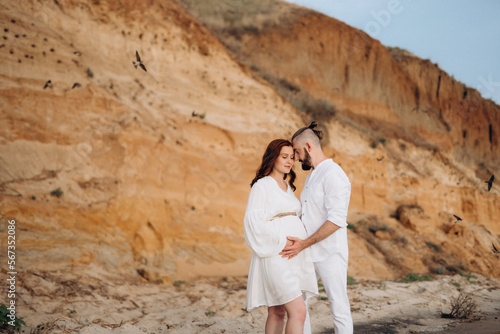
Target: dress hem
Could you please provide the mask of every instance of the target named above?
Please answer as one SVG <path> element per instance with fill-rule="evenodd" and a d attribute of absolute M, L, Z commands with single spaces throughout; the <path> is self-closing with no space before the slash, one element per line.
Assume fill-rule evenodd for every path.
<path fill-rule="evenodd" d="M 301 294 L 286 301 L 281 304 L 270 304 L 270 305 L 263 303 L 260 304 L 251 308 L 248 308 L 247 306 L 247 312 L 251 312 L 260 307 L 265 306 L 270 307 L 274 306 L 283 305 L 294 300 L 295 299 L 303 296 L 305 292 L 307 295 L 308 293 L 312 295 L 306 297 L 306 301 L 307 300 L 315 295 L 319 295 L 320 294 L 313 291 L 307 290 L 300 290 L 302 291 Z"/>

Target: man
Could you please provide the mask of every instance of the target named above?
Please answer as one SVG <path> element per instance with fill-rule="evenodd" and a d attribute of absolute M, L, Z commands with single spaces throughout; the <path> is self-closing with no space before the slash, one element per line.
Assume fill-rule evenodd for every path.
<path fill-rule="evenodd" d="M 347 291 L 348 246 L 347 237 L 347 217 L 351 186 L 348 178 L 340 166 L 324 155 L 321 146 L 322 132 L 314 129 L 318 123 L 312 122 L 310 126 L 299 129 L 292 137 L 295 159 L 300 161 L 304 170 L 314 169 L 306 179 L 300 198 L 302 206 L 302 220 L 307 232 L 308 237 L 304 240 L 293 237 L 287 237 L 293 242 L 291 246 L 286 246 L 281 253 L 282 257 L 292 258 L 309 246 L 317 277 L 321 279 L 328 297 L 336 334 L 353 334 L 353 325 Z M 312 333 L 308 313 L 303 333 Z"/>

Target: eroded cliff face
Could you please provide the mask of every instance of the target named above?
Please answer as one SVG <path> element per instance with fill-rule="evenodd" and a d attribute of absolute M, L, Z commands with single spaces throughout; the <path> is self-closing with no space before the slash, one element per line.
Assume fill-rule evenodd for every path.
<path fill-rule="evenodd" d="M 431 63 L 392 50 L 392 54 L 377 41 L 336 20 L 279 2 L 280 14 L 287 24 L 239 34 L 217 35 L 225 44 L 234 43 L 233 53 L 174 2 L 102 1 L 101 2 L 67 1 L 44 4 L 11 3 L 2 6 L 0 17 L 4 39 L 0 49 L 5 65 L 0 69 L 2 128 L 0 147 L 0 170 L 2 229 L 9 218 L 17 220 L 21 267 L 27 269 L 39 267 L 62 269 L 73 263 L 97 263 L 111 270 L 133 270 L 151 280 L 161 278 L 165 281 L 201 274 L 246 275 L 251 254 L 243 239 L 242 221 L 251 181 L 268 141 L 279 137 L 290 138 L 294 131 L 309 121 L 310 116 L 291 106 L 258 72 L 264 72 L 286 80 L 313 97 L 329 101 L 338 110 L 335 117 L 323 114 L 320 121 L 327 134 L 324 151 L 342 166 L 353 183 L 349 219 L 356 229 L 349 231 L 351 276 L 391 278 L 410 272 L 431 272 L 443 266 L 446 270 L 475 270 L 499 277 L 498 256 L 491 253 L 491 242 L 500 243 L 500 226 L 495 219 L 500 213 L 498 187 L 487 192 L 483 181 L 498 170 L 498 107 L 455 81 Z M 136 49 L 144 62 L 147 72 L 133 66 Z M 298 171 L 298 197 L 306 172 Z M 464 221 L 455 225 L 452 214 L 461 215 Z M 53 88 L 43 88 L 50 78 Z M 440 76 L 439 91 L 434 80 Z M 71 89 L 76 81 L 82 86 Z"/>
<path fill-rule="evenodd" d="M 1 19 L 4 36 L 1 96 L 2 127 L 1 156 L 2 227 L 6 226 L 6 219 L 15 219 L 18 224 L 19 265 L 26 269 L 38 265 L 60 268 L 68 264 L 97 262 L 107 267 L 138 269 L 151 279 L 207 273 L 241 274 L 247 270 L 249 252 L 243 239 L 242 216 L 250 188 L 249 183 L 265 146 L 272 138 L 290 136 L 293 130 L 302 124 L 296 112 L 273 89 L 230 58 L 218 41 L 173 2 L 125 2 L 124 7 L 112 1 L 89 4 L 85 1 L 61 2 L 44 4 L 10 3 L 2 9 Z M 133 66 L 136 49 L 144 62 L 147 72 Z M 56 189 L 63 191 L 60 197 L 50 195 Z M 45 82 L 50 79 L 53 87 L 44 89 Z M 71 88 L 76 81 L 82 87 Z"/>
<path fill-rule="evenodd" d="M 470 166 L 476 166 L 483 162 L 490 169 L 497 168 L 500 162 L 498 134 L 500 130 L 499 107 L 491 101 L 482 99 L 478 92 L 456 81 L 430 61 L 420 59 L 406 52 L 393 48 L 391 52 L 378 41 L 371 38 L 363 32 L 322 14 L 303 10 L 301 15 L 297 14 L 293 22 L 261 29 L 258 34 L 245 31 L 242 27 L 237 34 L 225 31 L 218 34 L 226 44 L 232 47 L 242 60 L 262 70 L 266 73 L 288 81 L 301 91 L 331 102 L 342 116 L 359 125 L 365 131 L 388 138 L 402 138 L 423 147 L 434 148 L 443 153 L 453 152 L 454 159 Z"/>
<path fill-rule="evenodd" d="M 498 259 L 491 251 L 492 242 L 497 242 L 500 228 L 496 218 L 500 213 L 498 190 L 487 191 L 485 180 L 498 171 L 500 159 L 498 137 L 500 129 L 500 107 L 488 100 L 482 99 L 478 92 L 456 81 L 434 64 L 397 48 L 387 48 L 363 32 L 325 15 L 292 5 L 284 12 L 282 2 L 274 1 L 269 13 L 262 10 L 259 22 L 248 23 L 245 10 L 236 6 L 230 8 L 243 18 L 236 23 L 225 18 L 217 19 L 217 12 L 209 16 L 197 10 L 196 1 L 182 0 L 185 6 L 246 64 L 275 86 L 289 101 L 302 110 L 305 117 L 321 121 L 328 134 L 326 148 L 348 174 L 352 183 L 352 191 L 349 220 L 357 227 L 350 235 L 351 273 L 362 275 L 366 267 L 373 267 L 373 275 L 397 275 L 398 271 L 440 272 L 444 269 L 468 268 L 495 275 L 500 273 L 494 265 Z M 455 225 L 453 213 L 463 217 L 465 221 Z M 397 212 L 406 212 L 404 222 Z M 366 253 L 373 254 L 368 260 L 362 260 Z M 408 207 L 416 207 L 420 211 L 406 211 Z"/>

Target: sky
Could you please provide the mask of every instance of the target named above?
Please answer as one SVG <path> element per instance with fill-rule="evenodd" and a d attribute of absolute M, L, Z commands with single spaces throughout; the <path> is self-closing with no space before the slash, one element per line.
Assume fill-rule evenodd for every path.
<path fill-rule="evenodd" d="M 500 1 L 495 0 L 354 0 L 286 0 L 310 8 L 342 21 L 363 31 L 387 46 L 403 48 L 423 59 L 428 59 L 459 81 L 479 91 L 484 98 L 492 99 L 500 106 Z"/>

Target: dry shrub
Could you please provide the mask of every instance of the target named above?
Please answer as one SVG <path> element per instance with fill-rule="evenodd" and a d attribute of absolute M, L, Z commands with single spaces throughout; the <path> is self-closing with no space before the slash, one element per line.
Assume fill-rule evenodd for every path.
<path fill-rule="evenodd" d="M 275 27 L 293 22 L 293 7 L 276 0 L 221 0 L 217 1 L 195 0 L 176 0 L 186 11 L 198 19 L 204 25 L 217 34 L 222 34 L 227 33 L 238 39 L 245 34 L 258 34 L 264 29 Z"/>
<path fill-rule="evenodd" d="M 299 110 L 310 116 L 313 119 L 319 121 L 327 121 L 333 118 L 337 113 L 337 108 L 328 101 L 323 99 L 317 98 L 306 92 L 302 91 L 300 87 L 283 78 L 271 74 L 261 69 L 254 65 L 252 68 L 257 74 L 272 85 L 278 92 L 282 96 L 292 105 Z"/>
<path fill-rule="evenodd" d="M 451 299 L 451 313 L 445 313 L 441 312 L 441 318 L 448 318 L 461 319 L 473 321 L 480 320 L 479 310 L 478 310 L 476 302 L 473 300 L 471 295 L 462 292 L 455 298 Z"/>

